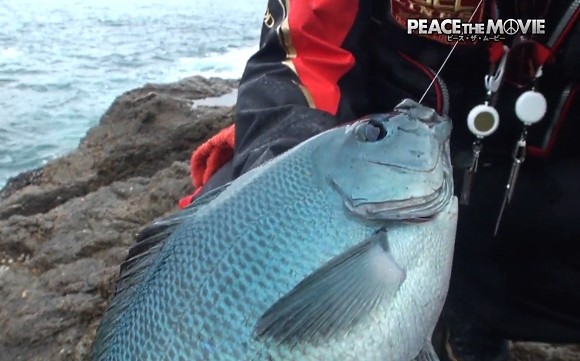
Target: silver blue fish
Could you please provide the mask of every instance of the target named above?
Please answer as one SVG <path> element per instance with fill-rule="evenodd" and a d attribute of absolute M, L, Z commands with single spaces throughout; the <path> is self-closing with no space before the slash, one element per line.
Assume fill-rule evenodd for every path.
<path fill-rule="evenodd" d="M 101 322 L 92 351 L 92 361 L 166 360 L 209 361 L 291 361 L 388 361 L 437 360 L 430 339 L 447 294 L 453 254 L 457 217 L 457 200 L 454 195 L 449 150 L 450 120 L 410 100 L 404 100 L 392 113 L 372 115 L 347 125 L 331 129 L 304 142 L 271 161 L 250 171 L 236 180 L 201 197 L 186 209 L 153 223 L 142 231 L 122 266 L 116 292 Z"/>

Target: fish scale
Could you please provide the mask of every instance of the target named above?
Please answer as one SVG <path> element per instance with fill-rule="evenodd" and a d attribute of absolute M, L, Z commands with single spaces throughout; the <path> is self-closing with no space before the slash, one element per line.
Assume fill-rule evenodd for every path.
<path fill-rule="evenodd" d="M 326 132 L 296 147 L 270 162 L 245 174 L 237 180 L 201 198 L 182 214 L 160 220 L 143 233 L 142 250 L 136 250 L 123 267 L 119 288 L 101 324 L 93 350 L 93 361 L 109 360 L 266 361 L 349 361 L 409 361 L 425 350 L 446 296 L 455 234 L 457 205 L 452 193 L 450 165 L 447 144 L 449 131 L 445 119 L 436 126 L 424 119 L 377 117 L 397 142 L 361 143 L 356 127 L 377 126 L 368 119 Z M 408 203 L 406 213 L 434 208 L 432 217 L 424 222 L 402 223 L 390 213 L 389 202 L 404 199 L 420 199 L 424 191 L 425 203 Z M 358 214 L 354 202 L 374 205 Z M 366 313 L 353 316 L 358 307 L 370 307 Z M 417 154 L 435 155 L 438 159 L 418 159 Z M 428 196 L 436 189 L 442 189 L 440 198 Z M 277 338 L 276 329 L 291 338 L 284 340 Z M 382 193 L 398 199 L 375 199 Z M 301 298 L 293 299 L 293 292 L 305 292 Z M 356 295 L 348 287 L 361 287 Z M 297 332 L 310 332 L 307 340 Z M 347 257 L 333 266 L 328 262 Z M 312 318 L 302 318 L 301 314 L 313 314 Z M 341 289 L 341 281 L 351 286 Z M 401 144 L 409 147 L 407 155 Z M 400 168 L 407 161 L 408 170 Z"/>
<path fill-rule="evenodd" d="M 143 311 L 138 310 L 136 304 L 134 313 L 143 316 L 128 323 L 140 325 L 144 328 L 150 328 L 151 319 L 157 319 L 163 328 L 172 329 L 167 319 L 170 315 L 159 314 L 158 310 L 170 308 L 161 303 L 161 300 L 167 300 L 167 303 L 174 303 L 180 294 L 186 299 L 190 300 L 189 305 L 198 305 L 197 296 L 191 290 L 197 290 L 202 296 L 204 292 L 212 291 L 223 292 L 225 288 L 207 288 L 202 285 L 213 261 L 226 261 L 218 263 L 219 274 L 227 274 L 231 272 L 231 260 L 227 260 L 226 251 L 232 249 L 232 241 L 224 240 L 221 235 L 222 227 L 214 227 L 215 218 L 207 217 L 202 212 L 194 225 L 182 228 L 185 234 L 175 233 L 174 242 L 168 243 L 166 255 L 171 255 L 174 262 L 153 272 L 159 275 L 145 290 L 153 292 L 153 297 L 148 298 L 151 304 L 145 304 Z M 236 224 L 243 220 L 241 216 L 251 211 L 254 215 L 259 208 L 250 209 L 248 208 L 275 195 L 261 193 L 256 197 L 242 197 L 233 199 L 241 204 L 227 205 L 231 211 L 224 215 L 224 219 L 220 220 L 220 224 Z M 156 359 L 149 351 L 156 345 L 162 344 L 160 350 L 167 346 L 168 337 L 160 335 L 161 340 L 152 340 L 148 343 L 143 344 L 142 351 L 138 348 L 134 350 L 129 350 L 131 354 L 142 353 L 138 359 Z M 186 291 L 181 288 L 165 287 L 160 281 L 181 273 L 182 268 L 188 276 Z M 198 320 L 207 318 L 207 310 L 216 300 L 218 293 L 208 294 L 204 302 L 197 310 L 199 315 L 186 324 L 204 324 Z M 285 184 L 287 177 L 269 179 L 263 187 L 273 186 L 272 192 L 276 193 L 281 180 Z M 259 223 L 263 225 L 261 238 L 259 233 L 256 238 L 264 239 L 271 236 L 266 234 L 271 227 L 263 217 Z M 285 207 L 283 203 L 270 202 L 273 207 Z M 226 233 L 229 239 L 239 237 L 236 233 Z M 141 331 L 138 327 L 132 336 L 137 338 Z M 253 218 L 257 218 L 269 212 L 265 210 Z M 240 229 L 244 229 L 247 234 L 246 224 L 239 224 Z M 253 278 L 246 280 L 246 286 L 253 283 Z M 225 193 L 223 203 L 228 203 L 228 197 Z M 220 317 L 221 322 L 228 322 L 228 318 Z M 181 319 L 177 316 L 178 320 L 173 320 L 174 324 L 179 324 Z M 179 349 L 185 349 L 185 345 L 175 345 Z M 191 263 L 193 259 L 201 260 L 202 262 Z M 251 257 L 255 261 L 260 261 L 259 257 Z M 196 334 L 195 330 L 187 330 L 192 334 Z M 197 247 L 192 247 L 190 243 L 196 243 Z M 173 312 L 178 313 L 177 308 L 173 307 Z M 289 187 L 297 183 L 288 183 Z M 274 232 L 271 237 L 276 237 Z M 249 223 L 246 219 L 243 223 Z M 127 342 L 121 339 L 121 343 Z M 137 346 L 142 343 L 136 342 Z M 297 192 L 302 193 L 299 188 Z M 181 311 L 191 314 L 191 312 Z M 252 235 L 246 236 L 252 238 Z M 218 234 L 214 235 L 217 230 Z"/>
<path fill-rule="evenodd" d="M 217 292 L 221 289 L 219 283 L 228 281 L 213 274 L 204 286 L 214 291 L 214 298 L 218 307 L 236 290 L 243 287 L 247 294 L 255 295 L 250 304 L 247 299 L 237 304 L 243 306 L 224 316 L 220 323 L 225 329 L 233 322 L 244 325 L 246 332 L 245 337 L 250 338 L 249 331 L 261 313 L 265 311 L 268 305 L 292 288 L 307 273 L 298 271 L 304 269 L 304 264 L 319 264 L 320 261 L 307 256 L 319 254 L 315 249 L 317 242 L 303 242 L 322 237 L 324 233 L 305 235 L 300 232 L 301 227 L 300 220 L 312 218 L 313 214 L 310 202 L 299 202 L 293 201 L 269 212 L 269 216 L 258 221 L 249 229 L 247 235 L 234 246 L 226 238 L 218 236 L 212 239 L 222 240 L 224 248 L 231 247 L 230 255 L 241 255 L 226 261 L 222 259 L 221 265 L 225 265 L 224 273 L 232 273 L 234 269 L 248 270 L 244 274 L 250 278 L 241 278 L 237 284 L 230 285 L 226 292 Z M 272 192 L 279 195 L 282 190 L 289 199 L 306 200 L 304 194 L 312 195 L 317 192 L 300 187 L 300 183 L 286 172 L 288 182 L 272 177 Z M 230 346 L 239 344 L 239 351 L 233 351 L 233 359 L 247 359 L 252 356 L 252 350 L 245 350 L 240 343 L 239 332 L 232 331 L 224 343 Z M 255 239 L 269 240 L 269 242 L 263 242 L 249 260 L 242 255 L 247 243 L 253 244 Z M 294 273 L 274 271 L 281 265 L 296 271 Z M 298 250 L 287 242 L 298 243 L 305 245 Z M 241 218 L 234 213 L 230 216 L 234 221 Z M 280 249 L 298 251 L 296 252 L 279 252 Z M 267 280 L 270 287 L 265 288 L 262 283 Z M 197 322 L 201 323 L 205 321 L 202 315 Z M 292 214 L 291 219 L 282 216 Z M 260 230 L 252 233 L 252 229 Z"/>

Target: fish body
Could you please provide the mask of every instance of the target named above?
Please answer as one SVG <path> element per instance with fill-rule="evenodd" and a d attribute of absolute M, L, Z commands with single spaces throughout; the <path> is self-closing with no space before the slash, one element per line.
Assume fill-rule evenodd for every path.
<path fill-rule="evenodd" d="M 400 105 L 397 113 L 372 116 L 349 125 L 332 129 L 305 142 L 221 188 L 209 193 L 180 213 L 158 221 L 145 230 L 123 266 L 116 293 L 101 323 L 92 352 L 92 360 L 175 360 L 234 361 L 249 360 L 344 361 L 348 360 L 407 361 L 429 352 L 430 338 L 445 300 L 450 275 L 457 218 L 457 201 L 453 195 L 448 143 L 450 122 L 407 100 Z"/>

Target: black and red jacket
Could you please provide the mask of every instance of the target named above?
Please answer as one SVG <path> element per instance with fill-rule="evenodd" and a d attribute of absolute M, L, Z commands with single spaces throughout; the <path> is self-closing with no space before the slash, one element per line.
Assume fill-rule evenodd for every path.
<path fill-rule="evenodd" d="M 233 160 L 233 179 L 307 139 L 340 123 L 351 121 L 368 114 L 389 111 L 404 98 L 420 99 L 454 44 L 443 38 L 408 35 L 405 26 L 406 18 L 460 18 L 480 21 L 490 18 L 546 17 L 546 33 L 545 39 L 539 39 L 548 55 L 537 85 L 548 99 L 548 112 L 542 122 L 530 129 L 529 154 L 547 159 L 559 156 L 578 156 L 579 152 L 573 142 L 580 133 L 580 19 L 579 0 L 552 0 L 545 12 L 521 14 L 515 3 L 524 1 L 496 1 L 460 0 L 269 0 L 260 38 L 260 48 L 248 61 L 239 86 L 236 122 L 198 148 L 192 156 L 192 175 L 198 191 L 221 166 Z M 461 41 L 458 45 L 422 103 L 451 116 L 455 124 L 451 142 L 453 153 L 468 150 L 474 137 L 467 131 L 466 120 L 469 110 L 485 100 L 484 77 L 501 55 L 499 43 Z M 485 150 L 492 153 L 510 152 L 521 126 L 515 118 L 513 108 L 516 98 L 523 90 L 504 81 L 496 106 L 500 111 L 501 121 L 499 130 L 486 141 Z M 189 203 L 190 196 L 180 203 Z"/>

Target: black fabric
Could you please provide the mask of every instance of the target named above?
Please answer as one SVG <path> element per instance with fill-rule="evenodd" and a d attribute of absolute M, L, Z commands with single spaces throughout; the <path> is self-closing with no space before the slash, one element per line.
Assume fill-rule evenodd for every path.
<path fill-rule="evenodd" d="M 231 160 L 226 163 L 209 178 L 202 188 L 200 192 L 197 196 L 198 197 L 225 184 L 229 182 L 233 179 L 233 160 Z"/>
<path fill-rule="evenodd" d="M 506 210 L 497 237 L 493 237 L 493 232 L 500 208 L 510 165 L 506 163 L 492 166 L 482 170 L 476 179 L 470 205 L 460 209 L 456 249 L 449 298 L 450 307 L 460 307 L 462 314 L 473 314 L 484 321 L 498 333 L 515 340 L 554 342 L 580 342 L 580 207 L 580 159 L 564 159 L 550 164 L 530 160 L 520 174 L 512 202 Z"/>
<path fill-rule="evenodd" d="M 580 342 L 580 228 L 580 154 L 577 140 L 580 133 L 580 95 L 575 100 L 573 110 L 569 113 L 555 153 L 545 161 L 527 159 L 517 185 L 515 197 L 506 214 L 497 239 L 491 235 L 501 202 L 509 170 L 511 152 L 520 130 L 520 124 L 515 118 L 513 106 L 522 89 L 506 86 L 500 92 L 497 107 L 501 115 L 500 129 L 485 141 L 482 164 L 477 175 L 470 205 L 461 207 L 449 303 L 493 326 L 498 335 L 515 339 L 542 341 Z M 411 37 L 391 22 L 388 16 L 388 2 L 380 0 L 360 0 L 356 20 L 343 46 L 356 56 L 355 67 L 339 81 L 342 96 L 337 114 L 331 114 L 309 107 L 296 73 L 282 63 L 287 57 L 278 30 L 285 11 L 278 0 L 269 0 L 268 7 L 275 20 L 274 27 L 263 27 L 259 50 L 248 62 L 240 84 L 237 108 L 235 156 L 227 170 L 216 175 L 215 185 L 223 184 L 291 148 L 307 138 L 337 125 L 371 113 L 389 111 L 405 97 L 419 100 L 431 79 L 409 59 L 435 70 L 441 65 L 451 47 L 422 38 Z M 447 88 L 449 113 L 454 122 L 451 144 L 453 159 L 459 159 L 469 151 L 473 139 L 466 126 L 465 120 L 470 109 L 483 101 L 485 93 L 483 78 L 489 67 L 485 44 L 471 47 L 458 47 L 441 74 L 441 88 Z M 578 39 L 580 28 L 577 24 L 559 54 L 556 64 L 546 66 L 538 86 L 547 96 L 549 103 L 548 121 L 530 130 L 530 142 L 540 144 L 563 89 L 580 78 L 580 57 L 577 44 L 571 44 L 570 39 Z M 436 87 L 432 87 L 423 104 L 433 107 L 437 106 Z M 460 191 L 463 171 L 460 162 L 455 162 L 456 191 Z M 511 1 L 500 1 L 500 8 L 510 8 Z M 204 190 L 212 189 L 213 178 Z M 565 1 L 552 1 L 561 5 Z M 563 11 L 559 5 L 555 11 Z"/>

